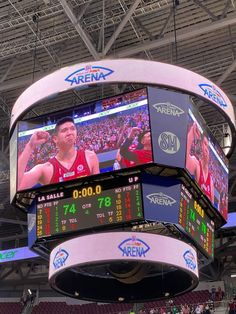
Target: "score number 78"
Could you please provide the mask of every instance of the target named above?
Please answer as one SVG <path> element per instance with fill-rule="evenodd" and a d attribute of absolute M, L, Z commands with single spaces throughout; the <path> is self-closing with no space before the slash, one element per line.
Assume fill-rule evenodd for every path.
<path fill-rule="evenodd" d="M 99 197 L 98 200 L 98 205 L 99 209 L 103 207 L 103 206 L 108 207 L 110 207 L 112 203 L 111 201 L 111 197 L 107 196 L 105 197 Z"/>

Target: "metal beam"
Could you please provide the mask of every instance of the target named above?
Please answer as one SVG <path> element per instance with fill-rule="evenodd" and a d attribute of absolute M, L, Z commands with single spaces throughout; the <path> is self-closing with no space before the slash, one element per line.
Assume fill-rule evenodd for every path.
<path fill-rule="evenodd" d="M 28 85 L 32 84 L 32 74 L 26 76 L 24 76 L 19 79 L 20 78 L 10 80 L 1 84 L 0 85 L 0 92 L 6 91 L 9 90 L 14 89 Z M 34 79 L 37 80 L 51 73 L 52 72 L 43 73 L 45 74 L 41 73 L 36 73 Z"/>
<path fill-rule="evenodd" d="M 205 23 L 201 23 L 202 26 L 196 25 L 188 28 L 186 32 L 186 29 L 177 32 L 178 40 L 179 42 L 183 40 L 188 40 L 188 39 L 196 37 L 205 33 L 215 32 L 216 31 L 227 26 L 236 24 L 236 13 L 231 14 L 231 15 L 224 19 L 213 22 L 206 21 Z M 127 49 L 116 50 L 116 57 L 125 57 L 134 55 L 141 52 L 141 51 L 153 49 L 165 46 L 175 42 L 174 34 L 172 32 L 164 37 L 164 38 L 153 41 L 149 41 L 143 44 L 144 45 L 139 44 Z"/>
<path fill-rule="evenodd" d="M 229 201 L 229 203 L 236 202 L 236 196 L 230 196 L 229 199 L 228 203 Z"/>
<path fill-rule="evenodd" d="M 29 224 L 25 221 L 24 221 L 13 219 L 4 218 L 0 218 L 0 223 L 8 223 L 12 224 L 23 225 L 27 226 Z"/>
<path fill-rule="evenodd" d="M 0 169 L 0 184 L 1 184 L 5 183 L 4 184 L 8 181 L 9 181 L 10 176 L 10 172 L 9 170 L 5 170 L 1 171 Z M 7 202 L 9 202 L 9 199 L 7 199 Z M 1 206 L 1 202 L 0 204 Z"/>
<path fill-rule="evenodd" d="M 226 3 L 224 8 L 221 14 L 221 18 L 224 18 L 227 14 L 227 10 L 229 9 L 230 5 L 234 5 L 233 4 L 232 0 L 228 0 L 227 3 Z"/>
<path fill-rule="evenodd" d="M 1 274 L 0 281 L 4 280 L 6 278 L 16 270 L 14 269 L 16 268 L 12 267 L 10 269 L 5 272 L 2 272 L 1 270 Z"/>
<path fill-rule="evenodd" d="M 95 60 L 99 60 L 100 58 L 100 57 L 90 39 L 89 38 L 88 34 L 82 28 L 72 10 L 66 0 L 59 0 L 59 1 L 61 4 L 65 13 L 68 17 L 72 23 L 78 33 L 88 49 L 91 54 Z"/>
<path fill-rule="evenodd" d="M 121 32 L 125 26 L 126 24 L 129 20 L 137 7 L 141 1 L 142 0 L 135 0 L 134 2 L 121 22 L 118 26 L 117 28 L 106 45 L 104 51 L 104 57 L 110 49 L 114 42 Z"/>
<path fill-rule="evenodd" d="M 218 79 L 216 82 L 218 85 L 221 85 L 224 80 L 236 69 L 236 61 L 235 59 L 232 63 L 225 71 Z"/>
<path fill-rule="evenodd" d="M 12 236 L 1 237 L 1 242 L 9 241 L 17 239 L 23 239 L 28 237 L 28 233 L 26 232 L 24 232 L 24 233 L 12 235 Z"/>
<path fill-rule="evenodd" d="M 236 103 L 236 95 L 228 93 L 227 92 L 227 96 L 232 100 L 230 101 L 235 101 Z"/>
<path fill-rule="evenodd" d="M 164 23 L 162 28 L 159 34 L 158 34 L 156 39 L 159 38 L 163 37 L 166 30 L 173 16 L 174 10 L 174 8 L 172 8 L 171 7 L 170 12 L 168 16 L 165 21 L 165 23 Z"/>
<path fill-rule="evenodd" d="M 6 170 L 6 167 L 9 168 L 9 156 L 6 155 L 4 151 L 0 151 L 0 165 L 1 165 L 0 169 L 5 170 Z M 3 164 L 3 168 L 2 166 Z"/>
<path fill-rule="evenodd" d="M 11 115 L 11 111 L 3 96 L 1 94 L 0 97 L 0 107 L 6 114 L 9 119 Z"/>
<path fill-rule="evenodd" d="M 136 22 L 133 17 L 130 17 L 129 22 L 136 36 L 140 41 L 141 42 L 143 43 L 144 41 L 143 37 L 141 33 L 138 28 L 138 26 Z M 126 1 L 120 0 L 119 1 L 120 5 L 122 8 L 124 12 L 128 11 L 128 8 L 125 2 Z M 146 55 L 149 60 L 152 60 L 152 57 L 150 51 L 146 51 L 146 50 L 144 51 Z"/>
<path fill-rule="evenodd" d="M 16 59 L 18 58 L 14 58 L 14 59 L 7 68 L 7 69 L 6 71 L 0 79 L 0 83 L 1 83 L 5 80 L 12 69 L 18 60 Z"/>
<path fill-rule="evenodd" d="M 236 13 L 228 14 L 226 18 L 213 22 L 208 21 L 201 24 L 202 25 L 201 29 L 198 25 L 187 28 L 188 31 L 184 30 L 178 32 L 178 41 L 190 39 L 205 33 L 210 32 L 215 32 L 220 29 L 228 26 L 236 24 Z M 116 57 L 128 57 L 149 49 L 153 49 L 165 46 L 165 45 L 169 47 L 170 43 L 174 43 L 174 37 L 173 33 L 165 36 L 164 38 L 146 42 L 143 44 L 134 45 L 134 46 L 127 49 L 116 50 Z M 26 76 L 22 76 L 21 79 L 11 79 L 13 80 L 3 82 L 0 86 L 0 92 L 1 92 L 29 85 L 32 83 L 32 75 L 28 75 Z M 35 81 L 52 72 L 48 71 L 43 74 L 41 73 L 35 73 Z M 231 99 L 235 97 L 235 95 L 231 95 Z M 109 57 L 114 57 L 112 53 Z"/>
<path fill-rule="evenodd" d="M 216 20 L 218 19 L 217 16 L 214 15 L 203 3 L 199 0 L 193 0 L 193 2 L 201 8 L 208 14 L 211 19 L 215 21 Z"/>
<path fill-rule="evenodd" d="M 89 6 L 92 1 L 93 0 L 89 1 L 86 3 L 84 5 L 78 15 L 77 20 L 77 21 L 81 20 L 81 19 L 85 13 Z"/>
<path fill-rule="evenodd" d="M 54 64 L 55 63 L 56 63 L 54 59 L 54 58 L 49 50 L 39 37 L 37 33 L 34 30 L 30 24 L 26 19 L 20 12 L 15 5 L 11 0 L 8 0 L 8 1 L 14 9 L 18 14 L 25 22 L 27 24 L 31 31 L 34 35 L 44 48 L 52 60 Z"/>

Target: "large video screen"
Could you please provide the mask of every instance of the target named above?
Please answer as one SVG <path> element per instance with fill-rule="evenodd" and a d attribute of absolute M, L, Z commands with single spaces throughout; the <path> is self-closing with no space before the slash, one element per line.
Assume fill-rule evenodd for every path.
<path fill-rule="evenodd" d="M 18 122 L 18 146 L 17 155 L 18 165 L 17 191 L 21 191 L 47 185 L 65 181 L 70 181 L 79 178 L 106 172 L 115 171 L 120 169 L 153 162 L 152 144 L 151 141 L 147 91 L 145 88 L 132 92 L 82 105 L 65 110 L 38 117 L 33 119 Z"/>
<path fill-rule="evenodd" d="M 226 158 L 224 155 L 222 150 L 219 145 L 210 134 L 206 127 L 199 117 L 189 109 L 188 120 L 187 142 L 186 153 L 186 168 L 194 178 L 204 194 L 206 195 L 213 205 L 220 213 L 226 221 L 228 214 L 228 163 Z"/>

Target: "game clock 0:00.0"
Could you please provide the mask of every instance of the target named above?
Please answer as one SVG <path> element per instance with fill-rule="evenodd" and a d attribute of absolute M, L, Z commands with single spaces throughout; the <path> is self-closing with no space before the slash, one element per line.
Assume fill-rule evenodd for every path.
<path fill-rule="evenodd" d="M 95 185 L 97 186 L 92 186 L 84 187 L 81 189 L 74 189 L 72 193 L 72 197 L 75 199 L 79 199 L 77 198 L 92 196 L 101 194 L 102 190 L 102 189 L 101 185 Z"/>

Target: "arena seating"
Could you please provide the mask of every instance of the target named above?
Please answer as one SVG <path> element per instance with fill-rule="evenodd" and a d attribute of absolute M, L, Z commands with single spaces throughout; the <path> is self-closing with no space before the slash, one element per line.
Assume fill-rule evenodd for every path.
<path fill-rule="evenodd" d="M 133 304 L 120 303 L 114 304 L 99 304 L 93 303 L 73 305 L 69 305 L 65 302 L 39 302 L 39 304 L 34 306 L 32 314 L 92 314 L 117 314 L 120 312 L 124 313 L 128 313 L 133 306 Z M 172 299 L 175 305 L 186 304 L 193 304 L 204 303 L 210 299 L 210 292 L 207 290 L 203 290 L 199 291 L 194 291 Z M 15 314 L 21 314 L 23 306 L 20 302 L 0 302 L 0 313 Z M 168 299 L 164 300 L 145 303 L 144 306 L 145 309 L 149 309 L 159 307 L 166 307 Z"/>
<path fill-rule="evenodd" d="M 78 305 L 68 305 L 64 302 L 40 302 L 39 304 L 35 306 L 32 312 L 32 314 L 43 314 L 41 313 L 48 314 L 102 314 L 108 314 L 117 313 L 125 311 L 129 311 L 133 306 L 132 304 L 104 304 L 98 305 L 95 303 L 84 304 Z"/>
<path fill-rule="evenodd" d="M 5 314 L 17 314 L 22 312 L 23 306 L 20 302 L 1 302 L 0 305 L 0 313 Z"/>
<path fill-rule="evenodd" d="M 40 302 L 39 304 L 35 306 L 32 312 L 32 314 L 43 314 L 41 313 L 48 314 L 71 314 L 71 311 L 70 306 L 69 306 L 64 302 Z"/>
<path fill-rule="evenodd" d="M 207 302 L 210 298 L 210 292 L 207 290 L 202 290 L 198 291 L 195 291 L 185 294 L 181 296 L 176 297 L 172 299 L 174 304 L 177 305 L 185 304 L 185 303 L 189 305 L 190 304 L 194 304 L 203 303 Z M 167 300 L 163 300 L 154 302 L 151 302 L 145 303 L 144 308 L 147 309 L 159 307 L 166 307 L 166 305 L 168 301 L 168 298 Z"/>

